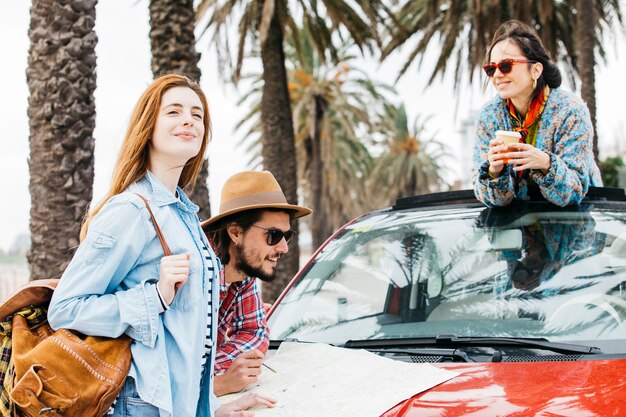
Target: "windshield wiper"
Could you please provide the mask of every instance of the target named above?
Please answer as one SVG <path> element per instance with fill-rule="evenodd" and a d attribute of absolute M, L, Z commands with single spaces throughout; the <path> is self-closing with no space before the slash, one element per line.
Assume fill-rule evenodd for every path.
<path fill-rule="evenodd" d="M 568 354 L 572 353 L 591 354 L 602 354 L 602 350 L 597 347 L 588 346 L 565 343 L 551 342 L 547 339 L 543 338 L 520 338 L 498 337 L 457 337 L 454 335 L 438 335 L 435 339 L 437 344 L 460 346 L 498 346 L 521 347 L 536 348 L 549 350 L 554 352 Z"/>
<path fill-rule="evenodd" d="M 367 349 L 369 352 L 378 354 L 383 356 L 387 354 L 405 355 L 409 356 L 422 357 L 426 356 L 429 357 L 441 357 L 450 358 L 458 362 L 475 362 L 470 359 L 467 353 L 459 349 L 414 348 L 412 349 Z"/>
<path fill-rule="evenodd" d="M 361 340 L 357 341 L 348 341 L 345 345 L 335 344 L 328 344 L 334 346 L 348 348 L 356 348 L 351 344 L 359 344 L 358 348 L 366 349 L 370 352 L 382 355 L 389 354 L 416 356 L 426 356 L 450 358 L 457 362 L 474 362 L 469 357 L 467 353 L 459 349 L 433 348 L 417 348 L 403 349 L 385 348 L 375 349 L 380 346 L 380 340 Z M 269 349 L 278 349 L 283 342 L 308 343 L 319 343 L 310 341 L 303 341 L 296 338 L 289 338 L 282 340 L 269 340 Z M 367 347 L 371 344 L 372 348 Z"/>
<path fill-rule="evenodd" d="M 563 343 L 551 342 L 544 338 L 520 338 L 498 337 L 458 337 L 454 335 L 438 335 L 437 337 L 421 338 L 373 339 L 375 340 L 350 340 L 345 343 L 344 347 L 349 348 L 379 348 L 383 349 L 388 348 L 416 347 L 423 346 L 448 346 L 452 347 L 467 346 L 484 346 L 489 347 L 494 346 L 523 347 L 549 350 L 557 353 L 568 354 L 576 353 L 583 354 L 601 354 L 602 352 L 599 348 L 595 347 Z"/>

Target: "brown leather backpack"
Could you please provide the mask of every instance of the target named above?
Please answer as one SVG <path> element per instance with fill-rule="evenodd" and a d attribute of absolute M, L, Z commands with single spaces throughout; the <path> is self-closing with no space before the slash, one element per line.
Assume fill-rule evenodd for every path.
<path fill-rule="evenodd" d="M 77 332 L 64 329 L 53 331 L 46 321 L 31 328 L 23 316 L 15 314 L 12 320 L 12 351 L 11 358 L 14 369 L 14 384 L 10 394 L 11 401 L 23 415 L 29 416 L 102 417 L 113 403 L 125 381 L 131 364 L 130 338 L 126 336 L 114 339 L 102 337 L 85 336 Z M 31 281 L 0 306 L 0 319 L 5 319 L 8 315 L 28 305 L 47 307 L 53 291 L 59 281 L 55 279 Z"/>
<path fill-rule="evenodd" d="M 29 282 L 0 305 L 0 322 L 12 315 L 12 344 L 11 361 L 14 368 L 14 384 L 9 396 L 21 414 L 31 417 L 102 417 L 114 402 L 129 372 L 131 361 L 130 338 L 125 335 L 115 339 L 103 337 L 87 336 L 75 331 L 64 329 L 53 331 L 46 321 L 31 327 L 22 315 L 14 313 L 27 306 L 41 306 L 47 310 L 52 294 L 58 283 L 59 279 L 47 279 Z M 146 200 L 140 196 L 146 204 L 166 256 L 171 253 Z"/>

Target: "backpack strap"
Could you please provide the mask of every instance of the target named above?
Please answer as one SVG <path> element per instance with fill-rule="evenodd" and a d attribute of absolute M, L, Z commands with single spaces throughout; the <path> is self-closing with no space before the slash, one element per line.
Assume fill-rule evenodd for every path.
<path fill-rule="evenodd" d="M 29 305 L 39 306 L 48 304 L 52 296 L 52 294 L 58 283 L 59 279 L 42 279 L 31 281 L 19 288 L 16 292 L 6 299 L 0 305 L 0 322 L 6 320 L 6 318 L 22 308 Z M 143 200 L 150 215 L 151 219 L 164 252 L 165 256 L 170 256 L 172 253 L 160 229 L 146 198 L 139 194 L 136 194 Z"/>
<path fill-rule="evenodd" d="M 135 194 L 143 200 L 149 213 L 151 218 L 158 237 L 164 252 L 165 256 L 169 256 L 173 254 L 172 253 L 162 233 L 154 215 L 146 198 L 136 192 Z"/>

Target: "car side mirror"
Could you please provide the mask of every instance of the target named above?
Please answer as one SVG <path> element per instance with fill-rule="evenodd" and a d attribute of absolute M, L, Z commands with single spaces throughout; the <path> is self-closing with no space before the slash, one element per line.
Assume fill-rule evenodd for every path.
<path fill-rule="evenodd" d="M 492 250 L 500 251 L 507 250 L 521 250 L 523 243 L 523 238 L 522 231 L 518 229 L 495 229 L 489 236 L 489 240 L 490 246 Z"/>
<path fill-rule="evenodd" d="M 428 298 L 435 298 L 440 296 L 442 292 L 443 286 L 443 275 L 439 273 L 429 277 L 427 284 L 427 290 Z"/>

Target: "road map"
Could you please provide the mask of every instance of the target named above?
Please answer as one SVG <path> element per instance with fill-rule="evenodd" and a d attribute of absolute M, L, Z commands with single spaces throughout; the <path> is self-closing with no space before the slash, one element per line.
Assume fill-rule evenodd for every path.
<path fill-rule="evenodd" d="M 256 384 L 250 386 L 241 393 L 219 397 L 222 403 L 230 401 L 248 392 L 254 392 L 267 395 L 279 401 L 275 408 L 254 408 L 257 417 L 317 417 L 342 416 L 378 417 L 401 401 L 455 377 L 458 373 L 440 369 L 429 364 L 406 363 L 382 357 L 364 350 L 357 350 L 333 347 L 325 344 L 309 343 L 283 342 L 275 354 L 264 362 L 278 373 L 274 373 L 264 366 Z"/>

